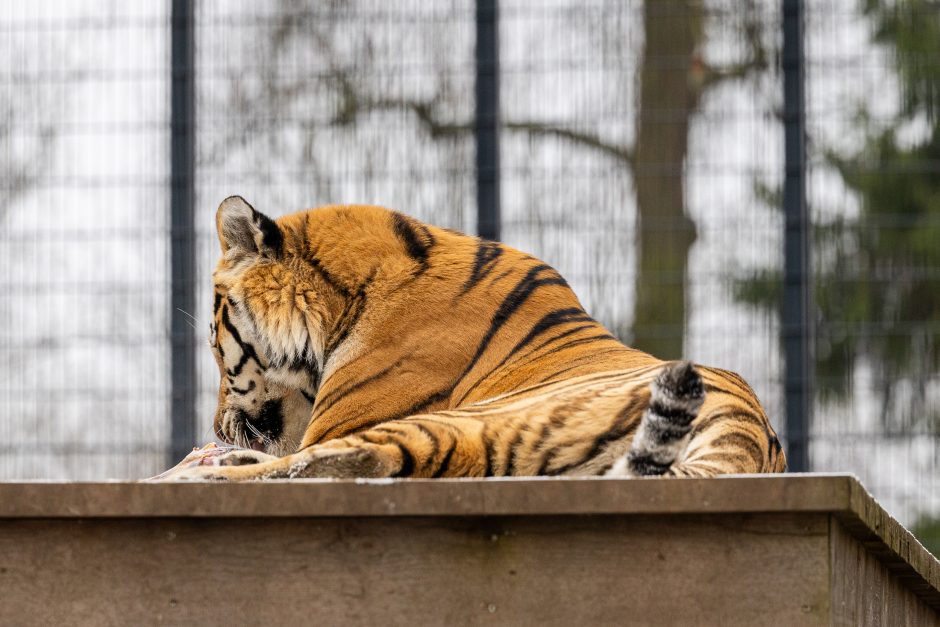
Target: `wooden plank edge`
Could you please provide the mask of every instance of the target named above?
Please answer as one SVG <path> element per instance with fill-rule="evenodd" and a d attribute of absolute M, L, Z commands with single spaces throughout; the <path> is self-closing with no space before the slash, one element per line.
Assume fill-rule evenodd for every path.
<path fill-rule="evenodd" d="M 249 483 L 149 483 L 127 482 L 93 483 L 0 483 L 0 518 L 253 517 L 434 516 L 595 515 L 747 513 L 774 512 L 827 512 L 849 510 L 852 483 L 856 481 L 851 475 L 753 475 L 709 479 L 530 478 L 427 480 L 302 480 Z"/>
<path fill-rule="evenodd" d="M 940 562 L 902 525 L 883 508 L 857 479 L 850 482 L 850 508 L 832 513 L 850 535 L 860 542 L 863 547 L 880 561 L 891 574 L 936 612 L 940 613 Z"/>

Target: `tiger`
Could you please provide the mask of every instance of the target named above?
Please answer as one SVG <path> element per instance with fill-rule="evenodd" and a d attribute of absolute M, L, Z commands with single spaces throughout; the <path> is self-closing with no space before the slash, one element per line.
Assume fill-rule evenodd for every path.
<path fill-rule="evenodd" d="M 232 481 L 304 478 L 415 478 L 539 476 L 710 477 L 718 474 L 784 472 L 787 462 L 779 440 L 753 390 L 737 373 L 682 361 L 664 361 L 622 343 L 587 313 L 568 284 L 549 264 L 507 245 L 426 224 L 397 211 L 374 206 L 331 205 L 270 219 L 237 195 L 222 201 L 215 216 L 221 256 L 213 275 L 213 314 L 208 340 L 221 374 L 213 426 L 219 440 L 239 447 L 212 459 L 209 464 L 181 469 L 171 479 Z"/>

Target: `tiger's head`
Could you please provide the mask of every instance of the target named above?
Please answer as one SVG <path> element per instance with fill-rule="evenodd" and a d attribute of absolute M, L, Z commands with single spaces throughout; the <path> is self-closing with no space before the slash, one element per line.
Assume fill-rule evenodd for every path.
<path fill-rule="evenodd" d="M 284 234 L 278 224 L 254 209 L 242 198 L 234 196 L 223 201 L 218 210 L 216 220 L 222 256 L 214 273 L 214 313 L 210 328 L 209 343 L 220 370 L 221 379 L 214 427 L 217 437 L 226 442 L 280 456 L 297 449 L 309 420 L 323 365 L 323 322 L 329 303 L 329 292 L 292 260 L 294 256 L 285 247 Z"/>

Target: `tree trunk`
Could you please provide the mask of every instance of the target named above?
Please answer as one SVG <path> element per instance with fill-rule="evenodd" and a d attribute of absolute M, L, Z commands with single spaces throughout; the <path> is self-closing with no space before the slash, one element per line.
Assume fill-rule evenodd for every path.
<path fill-rule="evenodd" d="M 685 213 L 683 166 L 687 155 L 689 119 L 697 108 L 701 86 L 701 65 L 696 58 L 702 38 L 702 4 L 700 0 L 646 0 L 644 7 L 645 44 L 641 72 L 640 100 L 634 170 L 638 210 L 636 304 L 633 331 L 633 345 L 660 358 L 673 359 L 682 357 L 686 311 L 685 296 L 688 252 L 695 239 L 695 225 Z"/>

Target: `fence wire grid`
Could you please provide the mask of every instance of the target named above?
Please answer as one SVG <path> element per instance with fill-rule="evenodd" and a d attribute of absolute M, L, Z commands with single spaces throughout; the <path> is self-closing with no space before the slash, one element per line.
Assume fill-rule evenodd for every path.
<path fill-rule="evenodd" d="M 472 1 L 363 0 L 344 2 L 203 0 L 194 4 L 194 195 L 197 295 L 193 312 L 171 309 L 172 2 L 12 0 L 0 6 L 0 422 L 0 480 L 138 478 L 155 474 L 167 465 L 171 430 L 171 328 L 178 319 L 194 325 L 198 343 L 207 337 L 211 272 L 218 255 L 213 212 L 221 199 L 236 192 L 273 217 L 322 203 L 369 203 L 393 207 L 428 222 L 473 233 L 477 227 L 475 55 L 478 6 Z M 782 2 L 761 0 L 504 0 L 498 3 L 500 238 L 553 264 L 567 278 L 588 310 L 623 340 L 665 357 L 684 357 L 740 372 L 751 382 L 786 442 L 780 289 L 784 260 Z M 940 184 L 940 43 L 937 5 L 921 0 L 825 0 L 804 5 L 807 200 L 810 211 L 815 369 L 808 465 L 812 471 L 854 471 L 900 521 L 927 530 L 940 514 Z M 210 440 L 218 373 L 208 349 L 197 349 L 195 444 Z M 657 317 L 649 303 L 666 297 L 677 303 L 672 318 Z"/>

